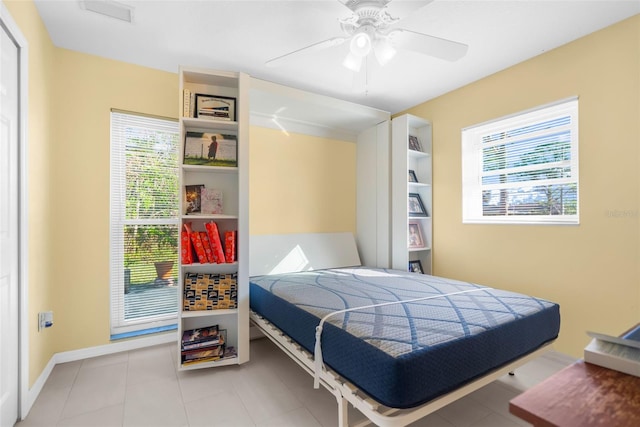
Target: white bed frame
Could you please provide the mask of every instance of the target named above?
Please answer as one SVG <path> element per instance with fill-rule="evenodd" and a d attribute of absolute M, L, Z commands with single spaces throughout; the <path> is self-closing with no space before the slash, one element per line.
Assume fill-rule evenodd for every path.
<path fill-rule="evenodd" d="M 252 236 L 250 247 L 250 276 L 353 266 L 361 265 L 352 233 L 325 233 L 323 234 L 297 234 Z M 550 343 L 543 347 L 464 386 L 415 408 L 407 409 L 388 408 L 378 403 L 356 387 L 325 366 L 320 374 L 320 384 L 335 396 L 338 404 L 338 427 L 350 427 L 348 417 L 348 403 L 364 414 L 368 420 L 351 426 L 358 427 L 373 423 L 382 427 L 396 427 L 405 426 L 424 417 L 511 372 L 518 367 L 552 349 Z M 251 311 L 251 319 L 257 328 L 312 376 L 314 375 L 314 357 L 266 319 Z"/>

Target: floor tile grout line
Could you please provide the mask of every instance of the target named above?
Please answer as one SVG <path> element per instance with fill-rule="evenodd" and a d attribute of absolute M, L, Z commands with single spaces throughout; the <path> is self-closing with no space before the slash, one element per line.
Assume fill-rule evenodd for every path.
<path fill-rule="evenodd" d="M 68 392 L 66 396 L 65 401 L 60 412 L 59 413 L 56 421 L 56 425 L 57 425 L 64 420 L 63 416 L 66 408 L 75 386 L 82 367 L 87 359 L 84 359 L 80 361 L 78 368 L 75 371 L 75 373 Z"/>

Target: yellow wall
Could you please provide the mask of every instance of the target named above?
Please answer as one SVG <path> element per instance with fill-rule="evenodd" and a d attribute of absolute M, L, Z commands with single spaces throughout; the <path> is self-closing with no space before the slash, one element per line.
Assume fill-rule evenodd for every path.
<path fill-rule="evenodd" d="M 250 231 L 251 235 L 264 234 L 276 234 L 349 231 L 355 234 L 356 202 L 356 143 L 291 133 L 289 136 L 278 130 L 264 128 L 252 127 L 250 131 L 251 146 L 250 151 Z"/>
<path fill-rule="evenodd" d="M 579 358 L 588 340 L 586 329 L 618 334 L 640 321 L 640 149 L 640 15 L 632 18 L 413 108 L 407 112 L 433 120 L 434 160 L 434 261 L 436 274 L 524 292 L 553 300 L 561 304 L 562 323 L 561 334 L 555 348 Z M 461 224 L 461 132 L 462 128 L 574 95 L 579 95 L 580 226 L 537 226 Z"/>
<path fill-rule="evenodd" d="M 33 384 L 53 355 L 54 335 L 47 333 L 39 333 L 37 329 L 37 313 L 41 311 L 51 309 L 56 291 L 52 274 L 52 266 L 49 254 L 53 249 L 51 237 L 50 208 L 55 197 L 55 192 L 50 180 L 52 164 L 52 128 L 53 118 L 50 113 L 53 104 L 53 74 L 49 71 L 53 68 L 55 49 L 33 3 L 29 2 L 5 1 L 4 3 L 28 43 L 28 127 L 27 131 L 28 145 L 27 166 L 29 171 L 28 180 L 28 255 L 29 259 L 28 280 L 28 307 L 27 318 L 29 322 L 28 330 L 29 352 L 29 384 Z"/>
<path fill-rule="evenodd" d="M 56 326 L 47 332 L 55 336 L 54 352 L 61 352 L 109 343 L 110 329 L 109 217 L 110 212 L 110 108 L 174 118 L 178 115 L 178 81 L 176 73 L 169 73 L 57 48 L 55 57 L 54 120 L 51 179 L 56 194 L 49 211 L 51 226 L 53 279 L 55 290 L 52 300 Z"/>

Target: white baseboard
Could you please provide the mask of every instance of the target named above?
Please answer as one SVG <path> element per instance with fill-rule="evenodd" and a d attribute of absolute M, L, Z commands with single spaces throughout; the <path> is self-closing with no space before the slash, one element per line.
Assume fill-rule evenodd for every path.
<path fill-rule="evenodd" d="M 33 385 L 27 392 L 26 404 L 26 408 L 21 408 L 21 420 L 24 420 L 27 416 L 36 400 L 43 388 L 56 363 L 55 362 L 55 353 L 45 367 L 42 372 Z"/>
<path fill-rule="evenodd" d="M 119 341 L 104 345 L 54 354 L 55 363 L 63 363 L 111 354 L 164 344 L 172 342 L 177 342 L 177 332 L 173 331 L 167 333 L 157 334 L 149 336 Z"/>
<path fill-rule="evenodd" d="M 21 419 L 25 419 L 43 388 L 47 380 L 56 364 L 82 360 L 94 357 L 106 355 L 164 344 L 177 342 L 177 332 L 173 331 L 172 332 L 157 334 L 150 336 L 118 341 L 109 344 L 64 352 L 54 354 L 49 361 L 33 385 L 28 391 L 27 396 L 26 408 L 22 408 Z"/>

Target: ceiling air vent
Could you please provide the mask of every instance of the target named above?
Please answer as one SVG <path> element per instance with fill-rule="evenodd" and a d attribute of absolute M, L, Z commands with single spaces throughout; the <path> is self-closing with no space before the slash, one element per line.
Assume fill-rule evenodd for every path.
<path fill-rule="evenodd" d="M 133 7 L 115 1 L 107 0 L 80 0 L 79 2 L 82 9 L 94 12 L 113 18 L 132 23 L 133 17 Z"/>

